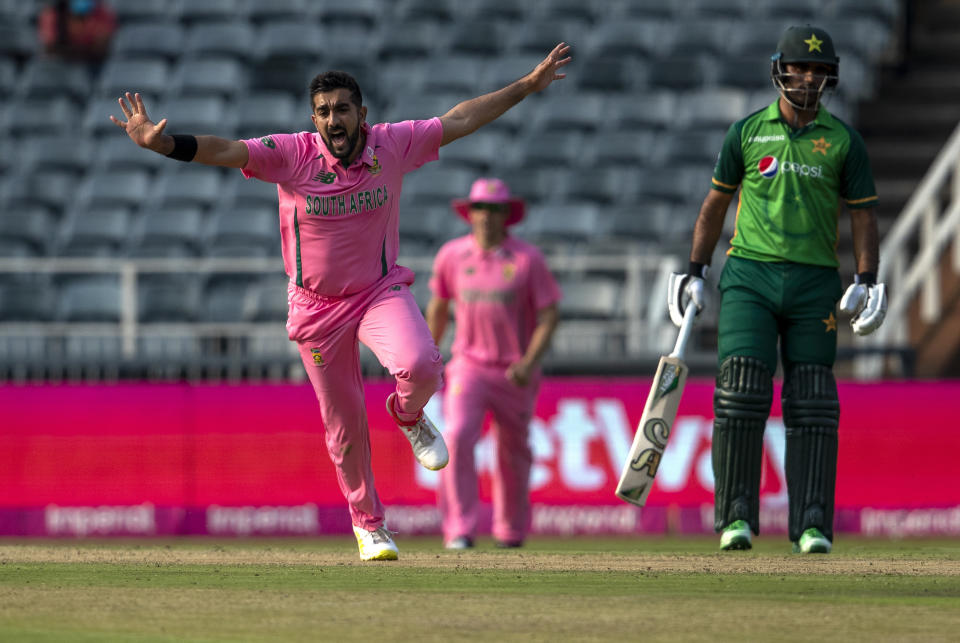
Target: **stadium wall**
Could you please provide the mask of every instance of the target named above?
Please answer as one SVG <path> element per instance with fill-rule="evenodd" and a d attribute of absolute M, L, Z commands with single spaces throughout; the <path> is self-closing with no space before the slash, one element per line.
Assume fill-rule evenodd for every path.
<path fill-rule="evenodd" d="M 0 469 L 0 535 L 65 537 L 202 534 L 223 536 L 308 535 L 348 532 L 349 518 L 326 453 L 313 392 L 307 385 L 156 384 L 117 383 L 112 385 L 50 384 L 0 387 L 2 462 Z M 647 378 L 545 378 L 531 430 L 534 461 L 532 532 L 545 534 L 706 533 L 713 529 L 710 447 L 713 385 L 709 379 L 690 380 L 648 506 L 640 511 L 615 499 L 613 492 L 651 381 Z M 836 530 L 877 536 L 960 535 L 960 493 L 953 462 L 960 448 L 955 419 L 960 382 L 841 382 L 842 404 Z M 389 527 L 404 533 L 440 533 L 435 501 L 436 474 L 416 466 L 405 439 L 389 421 L 382 402 L 393 387 L 389 381 L 369 381 L 366 387 L 377 487 L 388 510 Z M 785 533 L 787 497 L 783 468 L 784 432 L 777 390 L 765 437 L 761 523 L 763 533 Z M 488 433 L 478 447 L 482 497 L 490 498 L 491 439 Z M 439 395 L 427 407 L 432 418 L 442 419 Z"/>

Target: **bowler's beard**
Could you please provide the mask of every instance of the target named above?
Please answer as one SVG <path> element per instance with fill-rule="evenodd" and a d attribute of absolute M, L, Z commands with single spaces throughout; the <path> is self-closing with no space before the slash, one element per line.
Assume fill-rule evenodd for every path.
<path fill-rule="evenodd" d="M 345 151 L 337 152 L 329 136 L 329 129 L 326 135 L 321 132 L 321 137 L 331 155 L 342 161 L 349 159 L 355 149 L 360 136 L 360 126 L 359 123 L 353 132 L 346 132 L 346 142 Z M 336 131 L 347 131 L 343 128 L 337 128 Z"/>

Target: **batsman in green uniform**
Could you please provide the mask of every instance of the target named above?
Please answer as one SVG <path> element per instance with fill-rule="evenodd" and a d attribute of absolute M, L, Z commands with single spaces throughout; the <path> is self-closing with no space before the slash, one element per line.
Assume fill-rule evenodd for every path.
<path fill-rule="evenodd" d="M 751 532 L 759 533 L 759 495 L 763 434 L 772 399 L 772 379 L 779 355 L 783 368 L 782 405 L 786 430 L 786 471 L 789 500 L 789 536 L 797 553 L 828 553 L 832 546 L 839 404 L 833 370 L 837 341 L 836 305 L 850 315 L 854 333 L 864 336 L 881 326 L 886 310 L 885 286 L 875 282 L 878 267 L 877 196 L 862 136 L 821 106 L 821 94 L 837 85 L 839 62 L 831 38 L 823 29 L 807 26 L 786 29 L 771 60 L 771 77 L 779 93 L 777 101 L 733 124 L 726 135 L 713 175 L 712 187 L 703 203 L 695 225 L 688 273 L 671 275 L 668 291 L 670 318 L 679 326 L 686 305 L 704 306 L 703 279 L 721 233 L 728 206 L 740 187 L 735 229 L 719 284 L 721 296 L 718 324 L 718 372 L 714 397 L 713 464 L 715 476 L 715 528 L 721 535 L 721 550 L 751 548 Z M 857 275 L 843 297 L 836 249 L 841 201 L 849 210 Z"/>

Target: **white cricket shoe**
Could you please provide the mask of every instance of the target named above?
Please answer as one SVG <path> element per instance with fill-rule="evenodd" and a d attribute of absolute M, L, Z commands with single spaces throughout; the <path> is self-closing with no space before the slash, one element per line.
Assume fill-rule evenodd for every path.
<path fill-rule="evenodd" d="M 414 454 L 417 460 L 421 465 L 430 470 L 439 470 L 446 466 L 449 460 L 449 454 L 442 436 L 427 416 L 421 411 L 420 415 L 415 422 L 404 422 L 397 417 L 394 410 L 394 403 L 397 393 L 393 393 L 387 398 L 386 405 L 388 412 L 410 443 Z"/>
<path fill-rule="evenodd" d="M 360 558 L 365 561 L 374 560 L 398 560 L 398 549 L 391 536 L 391 532 L 384 527 L 371 531 L 353 525 L 353 530 L 358 543 Z"/>

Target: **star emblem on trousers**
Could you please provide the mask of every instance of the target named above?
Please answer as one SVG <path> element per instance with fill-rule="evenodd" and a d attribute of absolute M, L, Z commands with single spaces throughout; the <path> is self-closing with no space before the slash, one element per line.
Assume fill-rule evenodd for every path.
<path fill-rule="evenodd" d="M 828 318 L 820 320 L 825 324 L 825 332 L 831 332 L 829 331 L 837 332 L 837 321 L 834 315 L 831 311 Z"/>

